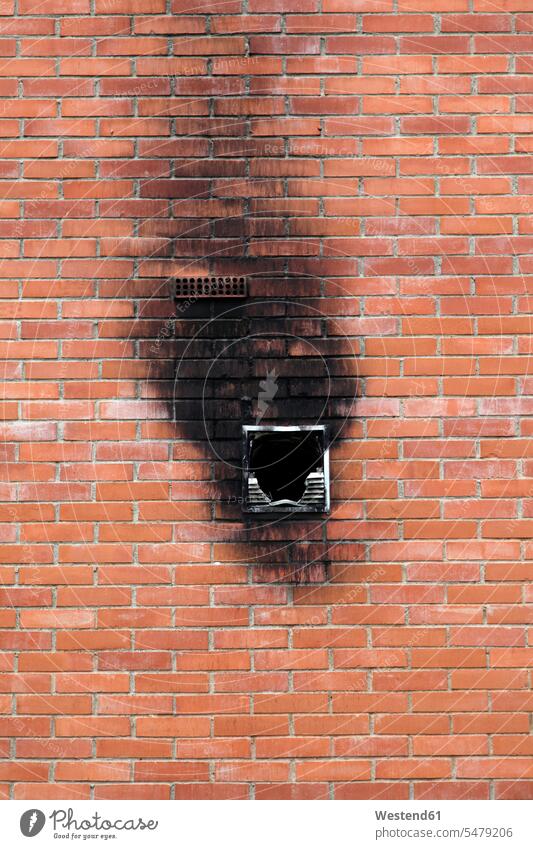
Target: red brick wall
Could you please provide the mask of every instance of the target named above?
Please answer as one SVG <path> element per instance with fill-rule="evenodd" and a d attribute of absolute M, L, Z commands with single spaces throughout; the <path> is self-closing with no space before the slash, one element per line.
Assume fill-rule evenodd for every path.
<path fill-rule="evenodd" d="M 1 493 L 0 778 L 2 793 L 19 798 L 64 797 L 257 798 L 531 797 L 528 576 L 533 552 L 531 328 L 533 167 L 530 154 L 533 92 L 530 0 L 254 0 L 217 3 L 186 0 L 19 0 L 0 2 L 1 349 L 5 379 Z M 238 433 L 273 362 L 281 389 L 268 415 L 277 420 L 345 422 L 334 450 L 331 518 L 256 524 L 243 520 L 238 503 Z M 190 303 L 174 325 L 167 280 L 174 274 L 249 274 L 252 299 L 234 314 Z M 331 396 L 324 414 L 316 402 Z"/>

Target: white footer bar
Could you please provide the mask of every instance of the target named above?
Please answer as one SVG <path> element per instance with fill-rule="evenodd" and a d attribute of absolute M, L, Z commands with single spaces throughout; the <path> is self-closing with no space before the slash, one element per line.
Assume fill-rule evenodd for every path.
<path fill-rule="evenodd" d="M 66 845 L 159 849 L 301 849 L 405 849 L 452 847 L 458 849 L 480 847 L 533 849 L 532 825 L 533 803 L 529 801 L 465 801 L 389 802 L 377 801 L 302 802 L 136 801 L 47 801 L 0 801 L 0 819 L 2 823 L 2 846 L 41 849 Z"/>

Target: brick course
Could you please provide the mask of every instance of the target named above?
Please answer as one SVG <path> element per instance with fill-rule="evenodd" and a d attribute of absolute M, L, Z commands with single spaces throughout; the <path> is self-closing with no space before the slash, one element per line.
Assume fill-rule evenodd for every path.
<path fill-rule="evenodd" d="M 26 0 L 0 2 L 0 348 L 4 382 L 0 500 L 0 793 L 11 798 L 165 798 L 532 798 L 530 719 L 533 403 L 530 373 L 533 249 L 531 0 L 260 0 L 186 3 L 176 0 Z M 239 424 L 256 416 L 259 385 L 271 368 L 279 383 L 266 420 L 293 423 L 327 421 L 339 438 L 332 448 L 333 506 L 329 520 L 244 521 L 239 504 Z M 191 303 L 174 310 L 167 283 L 174 275 L 248 275 L 251 295 L 246 305 Z"/>

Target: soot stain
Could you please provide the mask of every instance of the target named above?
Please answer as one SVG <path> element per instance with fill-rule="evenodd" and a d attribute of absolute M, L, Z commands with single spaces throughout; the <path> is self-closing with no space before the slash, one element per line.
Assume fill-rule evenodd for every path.
<path fill-rule="evenodd" d="M 174 484 L 174 497 L 204 499 L 212 503 L 212 514 L 204 538 L 223 545 L 236 562 L 252 563 L 256 580 L 324 581 L 329 557 L 326 516 L 242 514 L 241 503 L 241 436 L 243 424 L 327 424 L 331 442 L 340 439 L 352 413 L 358 389 L 357 362 L 346 337 L 334 333 L 334 316 L 328 315 L 324 278 L 288 272 L 289 256 L 249 256 L 250 239 L 257 236 L 276 237 L 282 245 L 288 216 L 268 212 L 268 199 L 279 200 L 278 181 L 260 180 L 264 214 L 256 216 L 230 198 L 213 197 L 213 186 L 205 197 L 215 201 L 213 209 L 228 211 L 210 222 L 208 234 L 216 240 L 217 252 L 188 257 L 198 247 L 208 250 L 209 238 L 192 243 L 182 221 L 157 221 L 151 232 L 166 232 L 170 245 L 160 269 L 174 269 L 168 277 L 139 280 L 140 290 L 153 295 L 142 302 L 138 317 L 148 337 L 140 344 L 139 356 L 148 360 L 147 398 L 163 403 L 168 414 L 170 436 L 175 437 L 174 458 L 188 460 L 201 459 L 210 465 L 209 477 Z M 172 274 L 195 276 L 225 274 L 249 276 L 249 296 L 244 300 L 204 298 L 172 301 Z M 266 402 L 260 386 L 265 380 L 276 383 Z M 242 141 L 246 157 L 250 155 L 250 139 Z"/>

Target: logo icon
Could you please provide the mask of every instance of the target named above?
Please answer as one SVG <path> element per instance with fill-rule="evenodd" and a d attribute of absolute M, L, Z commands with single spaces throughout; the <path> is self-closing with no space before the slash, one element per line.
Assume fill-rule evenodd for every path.
<path fill-rule="evenodd" d="M 267 375 L 265 379 L 260 381 L 259 386 L 257 413 L 255 424 L 258 425 L 266 414 L 278 391 L 278 384 L 277 382 L 278 376 L 275 370 L 267 370 Z"/>
<path fill-rule="evenodd" d="M 20 830 L 25 837 L 33 837 L 40 833 L 45 824 L 46 818 L 44 813 L 38 809 L 29 809 L 23 813 L 20 819 Z"/>

